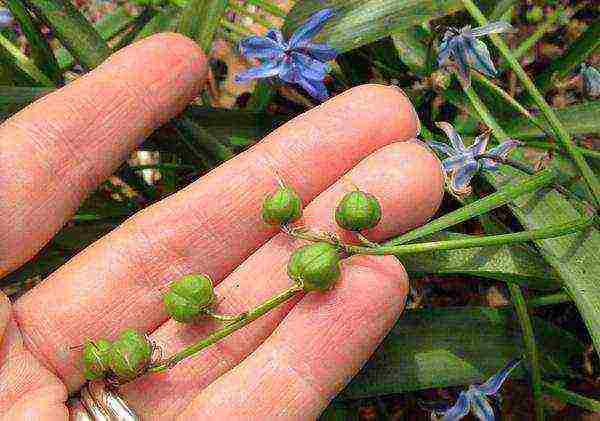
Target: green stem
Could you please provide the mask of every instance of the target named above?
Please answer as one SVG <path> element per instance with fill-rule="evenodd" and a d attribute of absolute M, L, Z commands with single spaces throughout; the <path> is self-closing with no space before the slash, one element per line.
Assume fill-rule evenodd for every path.
<path fill-rule="evenodd" d="M 584 229 L 594 224 L 594 217 L 582 217 L 566 223 L 543 228 L 507 234 L 484 236 L 476 236 L 462 239 L 391 246 L 386 245 L 374 248 L 361 246 L 347 245 L 344 246 L 346 252 L 350 254 L 385 255 L 393 255 L 398 256 L 442 250 L 462 249 L 480 247 L 496 246 L 530 241 L 551 238 L 573 233 Z"/>
<path fill-rule="evenodd" d="M 550 185 L 555 181 L 557 176 L 553 169 L 546 169 L 522 183 L 516 183 L 483 198 L 475 202 L 443 216 L 427 224 L 391 240 L 384 244 L 386 246 L 393 246 L 407 243 L 426 236 L 433 234 L 477 216 L 481 215 L 506 204 L 523 195 L 533 192 Z"/>
<path fill-rule="evenodd" d="M 253 4 L 259 7 L 275 16 L 282 18 L 286 18 L 287 14 L 285 11 L 275 4 L 269 2 L 265 0 L 248 0 L 248 4 Z"/>
<path fill-rule="evenodd" d="M 542 380 L 541 371 L 539 364 L 539 356 L 534 334 L 533 328 L 526 304 L 525 299 L 519 286 L 515 284 L 509 283 L 508 286 L 512 299 L 521 327 L 525 344 L 529 365 L 529 369 L 531 378 L 536 417 L 537 421 L 543 421 L 545 418 L 544 413 L 542 388 L 541 384 Z"/>
<path fill-rule="evenodd" d="M 555 133 L 558 140 L 579 169 L 591 193 L 594 203 L 596 207 L 600 206 L 600 181 L 595 175 L 579 151 L 575 148 L 570 136 L 552 109 L 545 100 L 543 96 L 533 83 L 519 63 L 510 52 L 509 48 L 499 35 L 492 33 L 489 37 L 500 52 L 535 102 Z M 462 0 L 465 7 L 480 25 L 484 25 L 488 23 L 487 19 L 472 0 Z"/>
<path fill-rule="evenodd" d="M 559 304 L 572 302 L 571 297 L 567 293 L 561 292 L 559 293 L 551 294 L 533 298 L 527 301 L 527 307 L 532 308 L 542 307 L 543 306 Z"/>
<path fill-rule="evenodd" d="M 53 87 L 55 86 L 54 82 L 43 73 L 26 55 L 22 53 L 20 49 L 13 44 L 6 38 L 0 34 L 0 49 L 2 47 L 11 58 L 16 67 L 17 67 L 42 86 Z"/>
<path fill-rule="evenodd" d="M 537 26 L 537 28 L 531 36 L 524 40 L 514 52 L 513 55 L 515 59 L 519 59 L 541 39 L 547 32 L 551 30 L 560 16 L 563 11 L 558 7 L 546 20 L 545 22 Z"/>
<path fill-rule="evenodd" d="M 481 74 L 473 70 L 470 75 L 476 80 L 495 92 L 499 96 L 510 106 L 525 117 L 546 134 L 552 136 L 547 129 L 537 117 L 533 115 L 524 107 L 509 94 L 500 87 Z"/>
<path fill-rule="evenodd" d="M 578 406 L 592 412 L 600 412 L 600 401 L 586 397 L 565 389 L 557 385 L 544 381 L 542 384 L 545 393 L 555 397 L 562 401 Z"/>
<path fill-rule="evenodd" d="M 557 145 L 548 142 L 538 141 L 527 141 L 526 146 L 540 149 L 549 150 L 558 150 L 563 151 Z M 591 158 L 600 159 L 600 152 L 582 147 L 576 146 L 575 148 L 583 155 Z"/>
<path fill-rule="evenodd" d="M 242 328 L 295 296 L 304 289 L 299 285 L 295 285 L 274 296 L 253 309 L 240 316 L 239 320 L 235 321 L 212 333 L 207 337 L 201 340 L 195 344 L 184 349 L 175 354 L 166 360 L 150 368 L 148 372 L 160 372 L 171 368 L 184 359 L 192 356 L 204 349 L 220 341 L 229 335 Z"/>

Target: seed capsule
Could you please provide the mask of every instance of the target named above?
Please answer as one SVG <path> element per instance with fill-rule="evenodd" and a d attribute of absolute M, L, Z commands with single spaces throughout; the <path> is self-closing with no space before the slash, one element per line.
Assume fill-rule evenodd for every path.
<path fill-rule="evenodd" d="M 335 218 L 338 225 L 346 230 L 358 231 L 375 227 L 379 222 L 381 218 L 381 208 L 379 202 L 373 195 L 359 191 L 353 191 L 344 196 L 335 211 Z"/>
<path fill-rule="evenodd" d="M 279 225 L 293 222 L 301 218 L 302 214 L 302 201 L 298 194 L 290 187 L 284 186 L 286 187 L 280 187 L 275 193 L 267 195 L 263 203 L 262 211 L 261 215 L 263 220 L 268 224 L 273 225 Z"/>
<path fill-rule="evenodd" d="M 168 313 L 173 319 L 182 323 L 190 323 L 198 320 L 211 305 L 215 299 L 214 289 L 210 277 L 203 275 L 188 275 L 173 283 L 164 298 L 164 304 Z"/>
<path fill-rule="evenodd" d="M 83 353 L 84 369 L 84 375 L 86 379 L 93 380 L 104 378 L 109 369 L 109 364 L 108 355 L 111 347 L 111 343 L 103 338 L 95 342 L 91 341 L 87 341 L 84 347 Z"/>
<path fill-rule="evenodd" d="M 115 342 L 111 346 L 108 356 L 109 365 L 111 370 L 120 381 L 130 381 L 137 377 L 145 371 L 150 361 L 152 353 L 152 346 L 145 336 L 133 330 L 130 329 L 123 332 Z"/>
<path fill-rule="evenodd" d="M 341 275 L 339 263 L 341 258 L 336 247 L 328 243 L 320 242 L 301 247 L 293 253 L 288 263 L 287 272 L 290 278 L 303 285 L 305 291 L 325 291 L 331 288 Z"/>

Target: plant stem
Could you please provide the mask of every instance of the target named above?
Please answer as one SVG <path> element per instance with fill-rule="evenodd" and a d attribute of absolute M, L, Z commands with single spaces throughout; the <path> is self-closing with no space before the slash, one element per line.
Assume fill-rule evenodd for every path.
<path fill-rule="evenodd" d="M 567 293 L 561 292 L 559 293 L 551 294 L 533 298 L 527 301 L 527 307 L 531 308 L 535 308 L 550 305 L 572 302 L 571 297 Z"/>
<path fill-rule="evenodd" d="M 537 27 L 533 34 L 523 41 L 515 51 L 514 50 L 513 56 L 517 59 L 521 58 L 524 54 L 536 44 L 547 32 L 552 29 L 559 17 L 562 12 L 561 8 L 557 8 L 546 20 L 546 21 L 539 25 Z"/>
<path fill-rule="evenodd" d="M 350 254 L 385 255 L 392 255 L 399 256 L 441 250 L 449 250 L 502 245 L 556 237 L 576 232 L 584 229 L 594 224 L 594 217 L 582 217 L 563 224 L 559 224 L 543 228 L 507 234 L 484 236 L 474 236 L 470 238 L 432 242 L 389 246 L 386 245 L 374 248 L 361 246 L 347 245 L 344 246 L 346 252 Z"/>
<path fill-rule="evenodd" d="M 488 159 L 507 165 L 511 166 L 529 175 L 535 175 L 536 172 L 528 166 L 518 161 L 513 160 L 492 154 L 488 154 L 484 153 L 474 157 L 475 160 L 484 159 Z"/>
<path fill-rule="evenodd" d="M 558 145 L 552 143 L 541 141 L 527 141 L 525 146 L 535 148 L 547 150 L 558 151 L 562 152 L 562 149 L 559 148 Z M 585 148 L 586 147 L 575 146 L 576 149 L 583 155 L 587 157 L 596 159 L 600 159 L 600 152 L 593 150 Z"/>
<path fill-rule="evenodd" d="M 541 421 L 545 419 L 544 413 L 542 388 L 541 384 L 542 380 L 541 372 L 539 364 L 539 356 L 531 321 L 523 294 L 519 286 L 511 283 L 508 286 L 521 328 L 528 358 L 535 408 L 536 420 Z"/>
<path fill-rule="evenodd" d="M 447 214 L 427 224 L 400 236 L 385 243 L 384 246 L 393 246 L 407 243 L 426 236 L 433 234 L 477 216 L 481 215 L 506 204 L 519 197 L 525 194 L 533 192 L 550 185 L 556 180 L 556 172 L 552 169 L 547 169 L 540 172 L 523 183 L 516 183 L 509 186 L 450 213 Z"/>
<path fill-rule="evenodd" d="M 299 285 L 295 285 L 274 296 L 253 309 L 246 312 L 241 315 L 239 320 L 235 321 L 212 333 L 207 337 L 201 340 L 195 344 L 180 351 L 169 358 L 150 368 L 148 372 L 160 372 L 171 368 L 184 359 L 192 356 L 204 349 L 220 341 L 229 335 L 242 328 L 290 299 L 304 289 Z"/>
<path fill-rule="evenodd" d="M 565 389 L 557 385 L 544 381 L 542 384 L 544 392 L 561 400 L 562 401 L 575 405 L 593 412 L 600 412 L 600 401 L 586 397 L 571 391 Z"/>
<path fill-rule="evenodd" d="M 518 62 L 510 52 L 509 48 L 499 35 L 492 33 L 489 37 L 500 52 L 535 102 L 555 133 L 557 139 L 574 162 L 578 168 L 587 184 L 596 207 L 600 207 L 600 182 L 591 169 L 579 151 L 575 148 L 570 136 L 552 109 L 545 100 L 543 96 Z M 472 0 L 462 0 L 465 7 L 480 25 L 484 25 L 488 23 L 487 19 Z"/>

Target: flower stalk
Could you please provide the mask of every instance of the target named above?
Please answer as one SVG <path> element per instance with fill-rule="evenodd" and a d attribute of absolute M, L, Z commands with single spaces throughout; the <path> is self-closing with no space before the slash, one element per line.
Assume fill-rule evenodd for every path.
<path fill-rule="evenodd" d="M 241 314 L 237 320 L 228 324 L 196 343 L 178 352 L 172 356 L 154 365 L 148 369 L 148 372 L 162 372 L 173 367 L 181 361 L 198 353 L 202 350 L 220 341 L 231 334 L 246 326 L 250 323 L 259 318 L 280 305 L 288 301 L 299 293 L 303 291 L 303 287 L 297 284 L 291 287 L 267 300 L 253 309 Z"/>

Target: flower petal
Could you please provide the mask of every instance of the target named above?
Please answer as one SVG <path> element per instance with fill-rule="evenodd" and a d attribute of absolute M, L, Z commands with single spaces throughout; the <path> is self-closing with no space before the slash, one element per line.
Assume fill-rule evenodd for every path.
<path fill-rule="evenodd" d="M 281 65 L 279 61 L 273 62 L 268 62 L 260 66 L 254 67 L 245 72 L 241 74 L 236 75 L 235 80 L 238 83 L 243 83 L 253 79 L 273 77 L 278 75 L 281 71 Z"/>
<path fill-rule="evenodd" d="M 326 62 L 334 59 L 338 56 L 338 52 L 333 48 L 323 43 L 320 44 L 308 42 L 301 45 L 303 46 L 296 48 L 300 52 L 309 55 L 314 58 L 321 61 Z"/>
<path fill-rule="evenodd" d="M 303 43 L 310 41 L 324 26 L 328 20 L 334 16 L 334 13 L 332 9 L 325 9 L 314 14 L 302 25 L 293 33 L 289 40 L 289 46 L 293 49 L 297 47 L 301 48 Z"/>
<path fill-rule="evenodd" d="M 282 32 L 278 29 L 272 29 L 267 32 L 266 37 L 267 38 L 272 40 L 285 49 L 287 46 L 284 39 Z"/>
<path fill-rule="evenodd" d="M 479 165 L 477 161 L 469 160 L 462 166 L 452 173 L 450 186 L 451 190 L 458 194 L 464 194 L 469 191 L 470 187 L 470 183 L 473 177 L 479 169 Z"/>
<path fill-rule="evenodd" d="M 450 140 L 456 152 L 454 154 L 461 152 L 466 152 L 467 150 L 463 143 L 462 139 L 458 133 L 450 123 L 444 122 L 436 122 L 436 126 L 445 132 L 445 133 Z"/>
<path fill-rule="evenodd" d="M 467 155 L 458 155 L 445 159 L 442 163 L 443 170 L 448 174 L 453 171 L 457 170 L 462 167 L 465 166 L 470 159 Z"/>
<path fill-rule="evenodd" d="M 596 97 L 600 96 L 600 73 L 597 69 L 592 66 L 587 66 L 584 64 L 582 64 L 581 69 L 581 73 L 583 81 L 583 90 L 585 95 L 592 97 Z"/>
<path fill-rule="evenodd" d="M 471 36 L 475 37 L 479 37 L 491 34 L 494 34 L 506 32 L 513 30 L 514 28 L 510 23 L 503 21 L 498 21 L 496 22 L 492 22 L 480 27 L 474 28 L 470 30 Z"/>
<path fill-rule="evenodd" d="M 461 419 L 466 416 L 469 412 L 470 408 L 470 396 L 465 392 L 461 392 L 454 406 L 449 409 L 444 415 L 441 421 L 457 421 Z"/>
<path fill-rule="evenodd" d="M 328 64 L 312 58 L 304 54 L 296 52 L 292 52 L 291 55 L 292 59 L 299 69 L 301 75 L 305 78 L 313 80 L 323 80 L 328 72 L 330 71 L 330 67 Z"/>
<path fill-rule="evenodd" d="M 450 31 L 447 31 L 439 47 L 437 59 L 438 61 L 438 67 L 442 66 L 448 61 L 450 56 L 455 52 L 456 45 L 456 35 Z"/>
<path fill-rule="evenodd" d="M 468 63 L 470 67 L 488 76 L 493 77 L 497 76 L 498 73 L 491 59 L 487 46 L 484 42 L 472 37 L 465 37 L 465 51 Z"/>
<path fill-rule="evenodd" d="M 503 142 L 499 145 L 489 150 L 488 153 L 489 154 L 505 158 L 515 149 L 524 143 L 517 140 L 511 139 Z M 484 159 L 483 162 L 484 168 L 490 170 L 495 170 L 499 166 L 498 162 L 487 159 Z"/>
<path fill-rule="evenodd" d="M 0 7 L 0 28 L 5 28 L 11 26 L 14 22 L 14 18 L 10 10 L 6 9 L 1 9 Z"/>
<path fill-rule="evenodd" d="M 253 37 L 246 38 L 240 41 L 239 48 L 240 54 L 248 58 L 274 59 L 280 56 L 284 53 L 284 47 L 272 39 L 264 37 L 253 36 Z"/>
<path fill-rule="evenodd" d="M 314 98 L 319 101 L 322 102 L 326 101 L 329 97 L 327 89 L 323 81 L 319 80 L 313 80 L 304 78 L 300 78 L 298 82 L 302 88 Z"/>
<path fill-rule="evenodd" d="M 475 385 L 471 387 L 475 389 L 480 393 L 487 395 L 496 395 L 505 381 L 509 376 L 514 369 L 519 365 L 522 360 L 521 358 L 511 360 L 500 372 L 489 378 L 486 382 L 480 385 Z"/>
<path fill-rule="evenodd" d="M 474 392 L 471 396 L 471 409 L 475 416 L 481 421 L 495 421 L 495 417 L 494 410 L 486 399 L 483 395 Z"/>
<path fill-rule="evenodd" d="M 455 156 L 457 155 L 457 151 L 456 151 L 450 146 L 444 143 L 433 141 L 428 141 L 427 144 L 429 146 L 436 151 L 437 151 L 448 156 Z"/>
<path fill-rule="evenodd" d="M 467 41 L 465 37 L 461 36 L 457 36 L 454 49 L 454 54 L 453 54 L 458 71 L 458 75 L 463 82 L 464 82 L 465 86 L 469 87 L 471 83 L 470 76 L 470 69 L 471 65 L 470 60 L 469 46 L 467 45 Z"/>
<path fill-rule="evenodd" d="M 473 144 L 467 148 L 468 154 L 472 157 L 485 153 L 486 148 L 490 137 L 490 131 L 482 134 L 476 137 Z"/>

